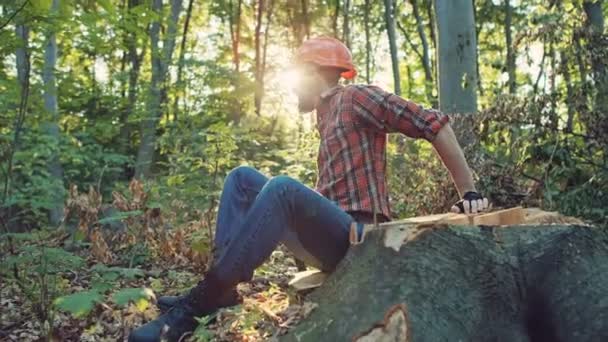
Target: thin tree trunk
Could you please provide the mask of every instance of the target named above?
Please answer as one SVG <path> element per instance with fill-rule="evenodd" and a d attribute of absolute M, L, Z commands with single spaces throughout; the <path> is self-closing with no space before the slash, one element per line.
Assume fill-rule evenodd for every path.
<path fill-rule="evenodd" d="M 480 74 L 480 67 L 479 58 L 480 54 L 479 47 L 478 45 L 475 52 L 476 68 L 477 91 L 479 91 L 479 95 L 484 96 L 484 90 Z M 483 21 L 477 19 L 477 11 L 476 0 L 472 0 L 473 4 L 473 16 L 475 28 L 476 28 L 475 33 L 476 37 L 480 37 L 481 31 L 483 27 Z"/>
<path fill-rule="evenodd" d="M 429 51 L 429 46 L 427 38 L 424 30 L 424 26 L 422 20 L 419 10 L 418 4 L 418 0 L 410 0 L 413 8 L 413 13 L 416 20 L 417 27 L 417 31 L 422 44 L 422 56 L 421 60 L 423 67 L 425 75 L 425 90 L 427 99 L 432 106 L 436 108 L 436 100 L 433 95 L 433 79 L 431 66 L 430 62 Z"/>
<path fill-rule="evenodd" d="M 513 44 L 511 31 L 512 25 L 512 8 L 510 4 L 510 0 L 505 0 L 505 22 L 504 26 L 506 43 L 507 51 L 507 69 L 509 78 L 508 82 L 509 94 L 515 94 L 516 90 L 516 75 L 515 71 L 516 65 L 516 58 Z"/>
<path fill-rule="evenodd" d="M 119 143 L 121 151 L 125 153 L 129 150 L 130 142 L 130 136 L 131 126 L 128 121 L 128 117 L 133 113 L 136 107 L 137 95 L 137 86 L 140 72 L 141 62 L 145 48 L 142 49 L 142 54 L 140 57 L 137 52 L 137 47 L 136 32 L 127 32 L 126 44 L 128 51 L 127 55 L 130 65 L 128 84 L 127 101 L 126 105 L 121 114 L 120 121 L 121 126 L 120 131 Z M 127 15 L 132 16 L 131 9 L 139 5 L 139 0 L 128 0 L 128 10 Z"/>
<path fill-rule="evenodd" d="M 241 20 L 242 0 L 237 0 L 237 7 L 235 16 L 233 13 L 232 5 L 232 1 L 230 1 L 230 12 L 231 12 L 229 20 L 230 24 L 231 35 L 232 41 L 233 61 L 236 73 L 238 74 L 240 71 L 240 60 L 239 49 L 241 33 Z"/>
<path fill-rule="evenodd" d="M 557 102 L 556 104 L 557 98 L 556 77 L 558 72 L 557 70 L 556 55 L 554 46 L 553 42 L 550 42 L 550 52 L 549 52 L 551 60 L 551 73 L 549 78 L 550 84 L 550 91 L 551 97 L 550 95 L 551 108 L 550 115 L 551 121 L 550 121 L 552 129 L 557 129 L 558 127 Z"/>
<path fill-rule="evenodd" d="M 366 50 L 366 83 L 369 84 L 371 83 L 371 72 L 370 68 L 371 60 L 371 50 L 370 31 L 369 14 L 371 10 L 371 5 L 370 0 L 365 0 L 364 15 L 364 19 Z"/>
<path fill-rule="evenodd" d="M 54 27 L 52 25 L 46 35 L 43 72 L 42 76 L 44 84 L 44 107 L 49 116 L 48 120 L 44 125 L 44 132 L 49 135 L 53 142 L 52 153 L 48 161 L 48 170 L 57 189 L 51 193 L 53 204 L 49 211 L 49 221 L 51 225 L 56 226 L 60 223 L 63 215 L 63 192 L 64 188 L 63 181 L 63 170 L 58 157 L 58 152 L 60 141 L 60 133 L 58 124 L 59 118 L 58 109 L 57 90 L 55 74 L 57 59 L 57 45 Z M 53 15 L 59 12 L 60 0 L 52 0 L 50 11 Z"/>
<path fill-rule="evenodd" d="M 351 44 L 350 23 L 350 13 L 351 1 L 349 0 L 344 0 L 343 7 L 343 26 L 342 39 L 345 45 L 349 48 L 351 48 Z"/>
<path fill-rule="evenodd" d="M 304 30 L 306 39 L 310 39 L 310 21 L 308 4 L 308 0 L 301 0 L 301 6 L 303 21 Z"/>
<path fill-rule="evenodd" d="M 399 63 L 396 40 L 395 29 L 395 21 L 392 0 L 384 0 L 385 10 L 385 16 L 386 26 L 389 43 L 391 58 L 393 75 L 394 85 L 394 91 L 396 95 L 401 95 L 400 75 L 399 67 Z"/>
<path fill-rule="evenodd" d="M 189 0 L 186 15 L 185 21 L 183 29 L 182 38 L 180 46 L 180 52 L 178 62 L 178 66 L 176 86 L 178 91 L 176 92 L 173 108 L 173 120 L 177 122 L 178 118 L 179 107 L 180 91 L 185 92 L 186 88 L 183 81 L 183 72 L 185 61 L 186 45 L 190 22 L 192 14 L 194 0 Z"/>
<path fill-rule="evenodd" d="M 256 20 L 254 41 L 255 47 L 255 70 L 254 74 L 255 78 L 255 88 L 254 97 L 255 111 L 256 115 L 260 116 L 263 92 L 261 78 L 263 77 L 262 72 L 261 33 L 264 9 L 264 0 L 257 0 L 257 11 Z"/>
<path fill-rule="evenodd" d="M 233 79 L 233 85 L 236 93 L 240 93 L 240 53 L 241 23 L 242 0 L 237 0 L 236 14 L 234 11 L 234 5 L 232 0 L 230 0 L 229 5 L 230 12 L 229 19 L 229 23 L 232 45 L 233 61 L 235 72 Z M 233 103 L 231 107 L 230 117 L 231 121 L 238 124 L 241 118 L 241 103 L 239 99 L 236 99 Z"/>
<path fill-rule="evenodd" d="M 7 167 L 4 181 L 3 198 L 3 203 L 7 202 L 12 194 L 11 183 L 12 179 L 14 156 L 20 146 L 20 138 L 27 111 L 29 92 L 30 68 L 29 41 L 29 27 L 22 23 L 17 23 L 15 30 L 17 38 L 20 42 L 19 46 L 16 50 L 16 56 L 17 77 L 20 93 L 19 105 L 13 127 L 13 140 L 10 145 L 7 160 Z"/>
<path fill-rule="evenodd" d="M 428 20 L 428 25 L 430 34 L 430 38 L 434 53 L 431 56 L 432 75 L 433 75 L 435 80 L 439 79 L 438 78 L 437 73 L 437 45 L 436 47 L 437 41 L 435 29 L 435 21 L 433 9 L 433 0 L 425 0 L 429 4 L 426 6 L 427 10 Z"/>
<path fill-rule="evenodd" d="M 340 0 L 335 0 L 335 6 L 334 13 L 332 17 L 332 26 L 335 39 L 339 37 L 338 30 L 338 20 L 341 6 L 340 5 Z"/>
<path fill-rule="evenodd" d="M 151 60 L 152 77 L 150 83 L 149 96 L 147 106 L 147 117 L 143 119 L 141 127 L 141 141 L 136 162 L 136 178 L 149 177 L 154 158 L 157 124 L 161 117 L 164 103 L 167 97 L 163 95 L 166 83 L 168 67 L 171 60 L 175 44 L 175 40 L 177 29 L 177 23 L 181 10 L 182 0 L 172 0 L 171 5 L 171 14 L 169 20 L 168 28 L 166 32 L 162 50 L 159 48 L 160 34 L 160 22 L 158 19 L 153 21 L 150 28 L 151 48 L 152 55 Z M 162 11 L 162 0 L 152 0 L 152 9 L 160 18 Z"/>
<path fill-rule="evenodd" d="M 596 88 L 595 111 L 608 116 L 608 63 L 600 51 L 592 51 L 591 56 L 591 65 Z M 606 39 L 604 33 L 604 19 L 602 11 L 602 0 L 584 1 L 583 6 L 587 20 L 587 25 L 589 33 L 589 45 L 592 49 L 602 45 L 601 42 Z"/>
<path fill-rule="evenodd" d="M 567 91 L 566 101 L 567 105 L 567 121 L 565 129 L 567 133 L 571 133 L 573 129 L 573 123 L 575 110 L 574 110 L 577 106 L 576 104 L 579 100 L 575 100 L 571 83 L 571 79 L 568 62 L 568 57 L 566 52 L 562 51 L 560 55 L 561 63 L 561 72 L 563 76 Z"/>
<path fill-rule="evenodd" d="M 260 80 L 262 89 L 264 89 L 264 85 L 265 83 L 264 78 L 266 73 L 267 61 L 267 50 L 271 25 L 272 21 L 272 15 L 274 10 L 274 6 L 275 0 L 269 0 L 269 4 L 266 13 L 266 26 L 264 34 L 263 54 L 262 67 L 262 76 Z"/>

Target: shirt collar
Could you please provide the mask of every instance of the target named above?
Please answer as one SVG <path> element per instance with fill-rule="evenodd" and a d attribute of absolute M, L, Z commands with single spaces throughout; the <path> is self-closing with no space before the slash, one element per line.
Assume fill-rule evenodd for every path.
<path fill-rule="evenodd" d="M 342 85 L 337 85 L 323 92 L 320 96 L 321 100 L 326 100 L 332 97 L 344 88 Z"/>

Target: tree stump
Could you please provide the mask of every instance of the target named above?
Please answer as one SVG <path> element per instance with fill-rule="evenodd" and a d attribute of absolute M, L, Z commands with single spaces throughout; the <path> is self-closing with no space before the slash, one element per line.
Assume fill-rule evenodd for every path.
<path fill-rule="evenodd" d="M 364 243 L 352 246 L 345 258 L 319 289 L 313 292 L 308 299 L 318 304 L 317 308 L 288 334 L 282 337 L 282 341 L 524 341 L 608 341 L 608 233 L 606 229 L 583 225 L 555 224 L 500 226 L 457 226 L 440 223 L 424 224 L 397 222 L 384 224 L 367 232 Z"/>

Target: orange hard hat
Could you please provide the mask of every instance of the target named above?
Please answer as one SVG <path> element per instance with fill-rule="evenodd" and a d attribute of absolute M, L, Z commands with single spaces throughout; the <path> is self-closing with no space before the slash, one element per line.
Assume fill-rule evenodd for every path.
<path fill-rule="evenodd" d="M 347 46 L 337 39 L 329 37 L 317 37 L 308 40 L 303 43 L 297 51 L 295 55 L 295 64 L 312 63 L 320 66 L 329 67 L 334 67 L 345 70 L 340 75 L 346 79 L 352 79 L 358 74 L 354 66 L 351 53 Z"/>

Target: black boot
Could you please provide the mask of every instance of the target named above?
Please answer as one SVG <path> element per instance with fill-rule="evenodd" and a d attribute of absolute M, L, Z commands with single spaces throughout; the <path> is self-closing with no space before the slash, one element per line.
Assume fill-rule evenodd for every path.
<path fill-rule="evenodd" d="M 156 304 L 159 309 L 162 313 L 166 312 L 178 303 L 182 299 L 187 295 L 180 295 L 178 296 L 162 296 L 158 298 Z M 220 307 L 228 307 L 237 305 L 242 303 L 242 298 L 235 289 L 228 291 L 220 298 L 219 303 Z"/>
<path fill-rule="evenodd" d="M 222 295 L 221 285 L 212 275 L 206 275 L 208 276 L 195 287 L 186 295 L 179 298 L 173 307 L 165 313 L 161 315 L 156 319 L 142 326 L 131 332 L 129 336 L 129 342 L 160 342 L 162 337 L 171 342 L 177 341 L 185 334 L 194 330 L 199 323 L 193 317 L 207 316 L 217 311 L 220 307 L 219 299 Z"/>

